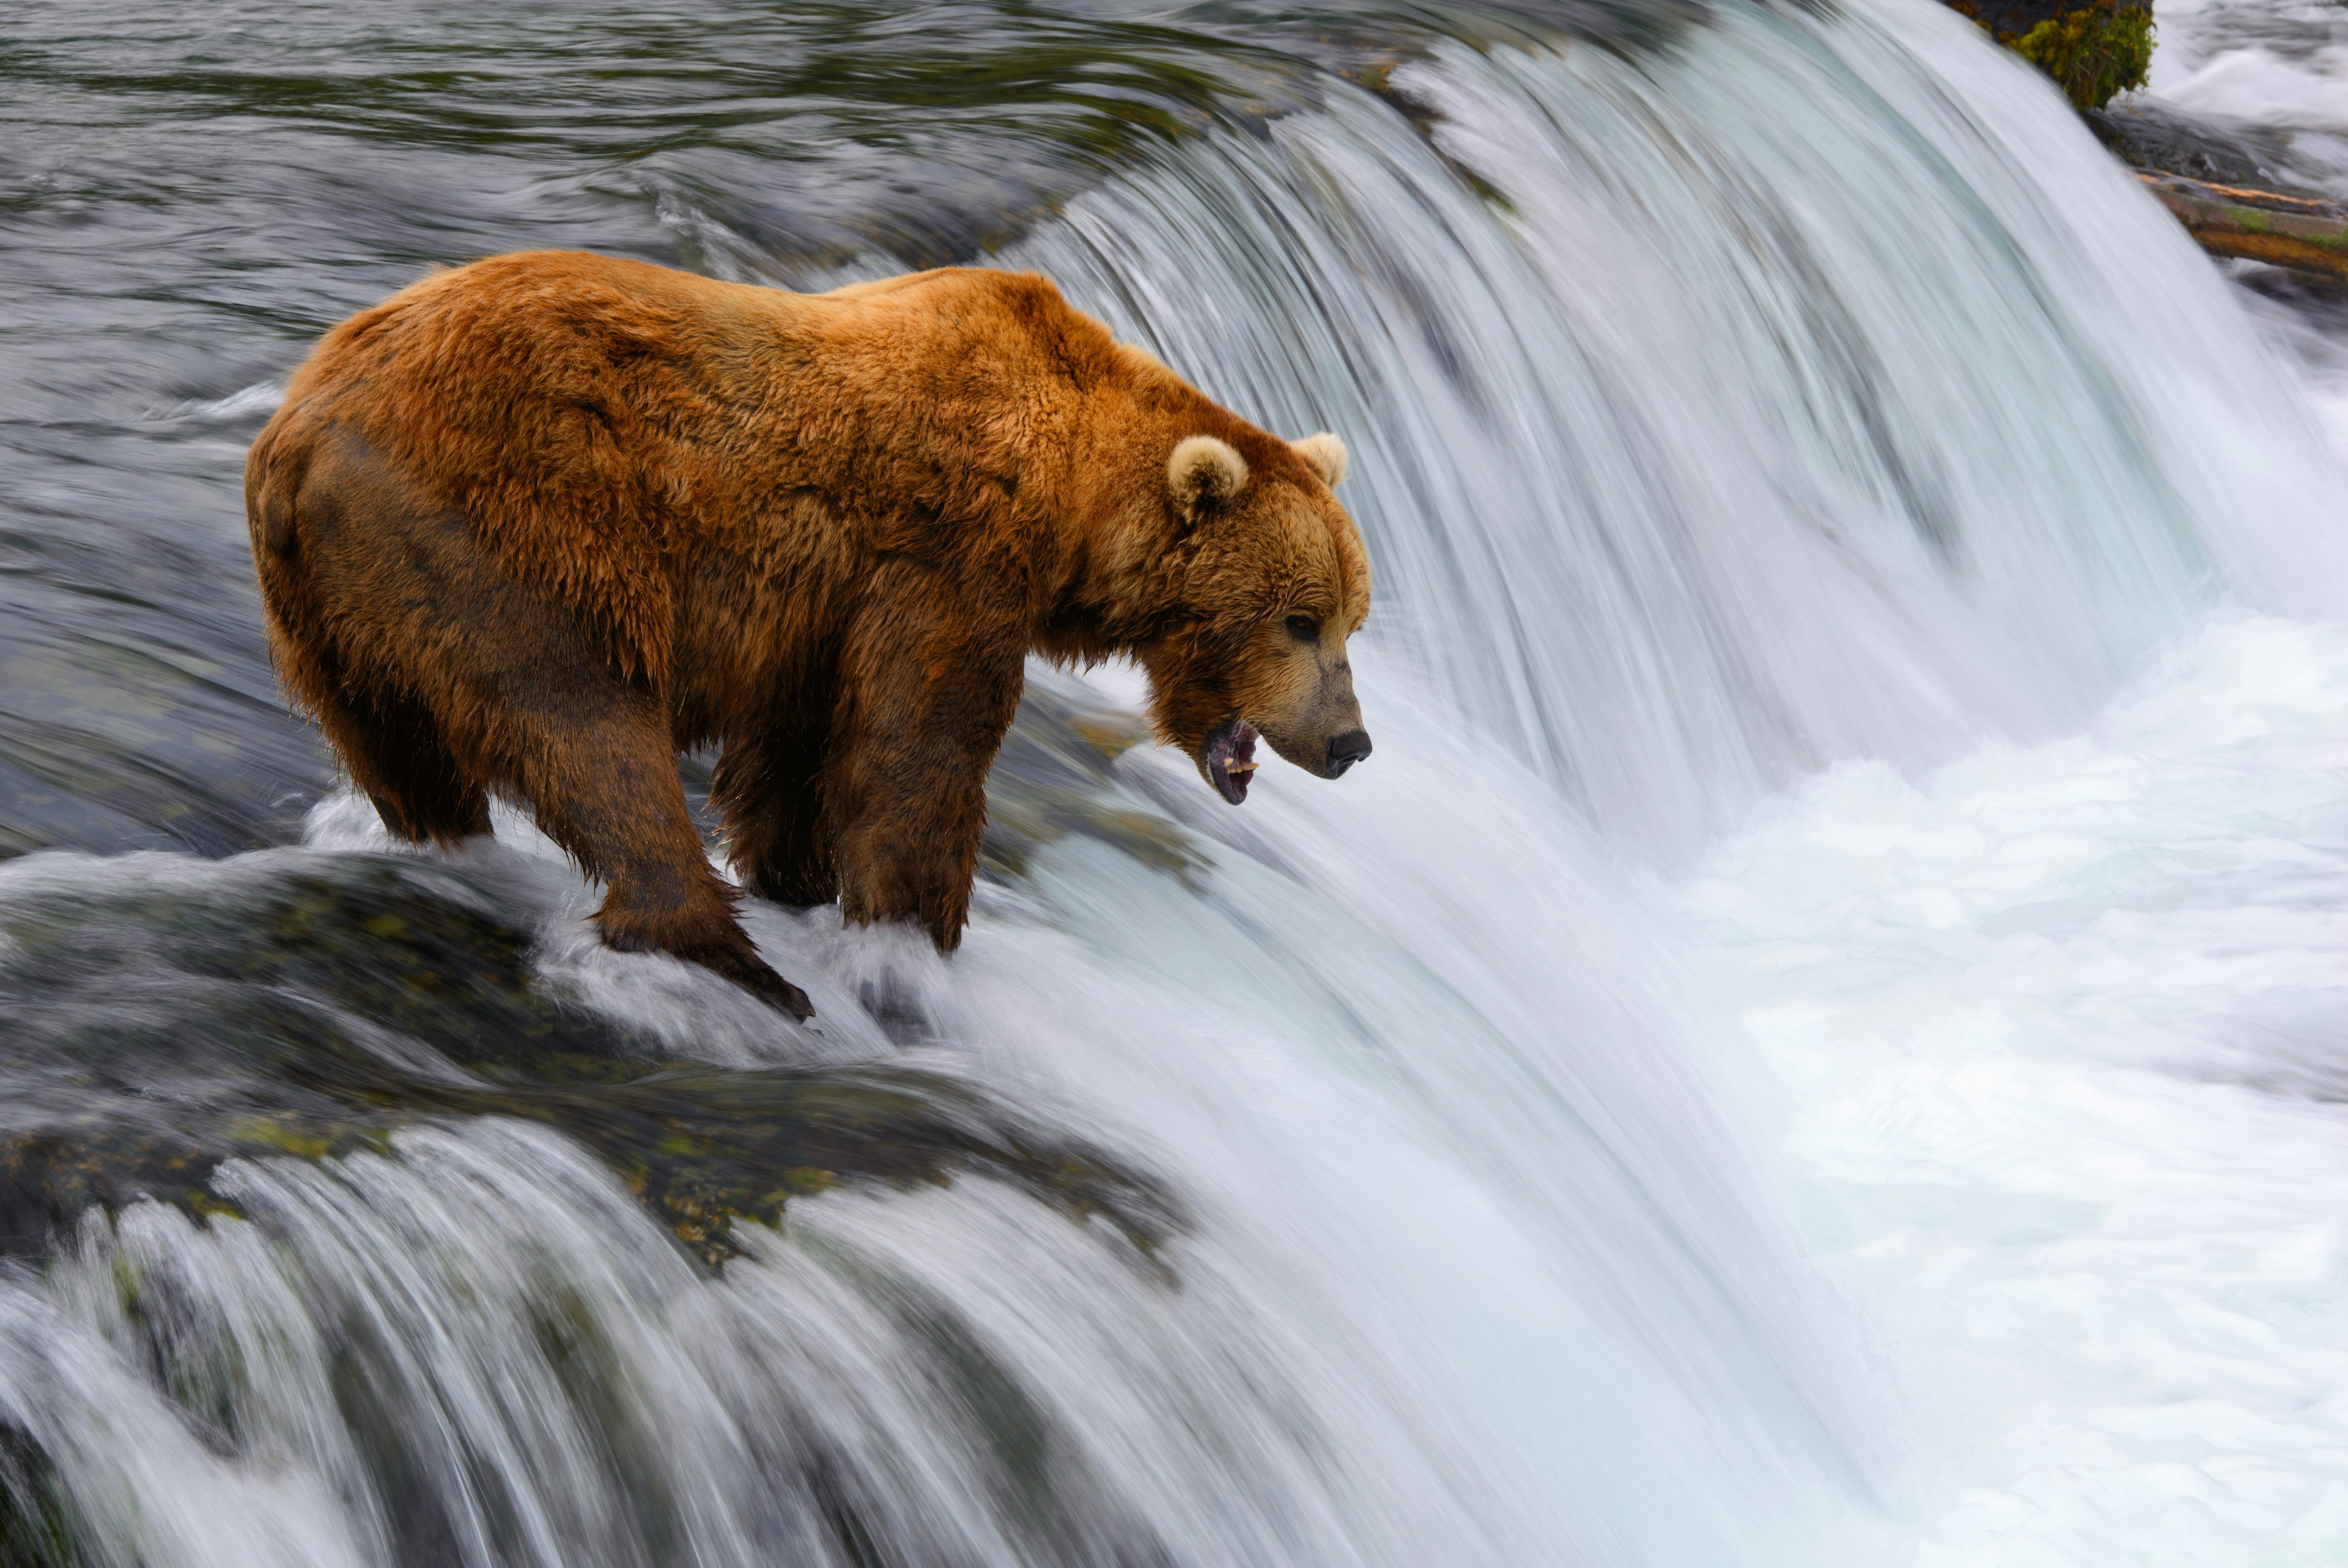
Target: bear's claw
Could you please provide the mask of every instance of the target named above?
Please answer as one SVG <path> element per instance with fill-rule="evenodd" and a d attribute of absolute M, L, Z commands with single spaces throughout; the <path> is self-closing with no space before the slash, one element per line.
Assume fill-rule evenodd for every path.
<path fill-rule="evenodd" d="M 761 965 L 757 976 L 739 983 L 770 1005 L 791 1015 L 798 1021 L 805 1022 L 814 1015 L 811 1001 L 802 989 L 788 981 L 769 968 Z"/>
<path fill-rule="evenodd" d="M 722 950 L 681 955 L 754 994 L 763 1001 L 803 1022 L 814 1016 L 811 1002 L 803 990 L 782 977 L 757 956 Z"/>

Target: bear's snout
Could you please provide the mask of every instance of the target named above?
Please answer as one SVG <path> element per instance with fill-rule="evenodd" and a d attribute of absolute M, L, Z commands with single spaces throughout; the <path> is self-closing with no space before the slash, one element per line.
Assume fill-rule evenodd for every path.
<path fill-rule="evenodd" d="M 1327 743 L 1323 776 L 1333 779 L 1339 777 L 1356 763 L 1367 757 L 1373 750 L 1371 739 L 1365 729 L 1356 728 L 1331 738 Z"/>

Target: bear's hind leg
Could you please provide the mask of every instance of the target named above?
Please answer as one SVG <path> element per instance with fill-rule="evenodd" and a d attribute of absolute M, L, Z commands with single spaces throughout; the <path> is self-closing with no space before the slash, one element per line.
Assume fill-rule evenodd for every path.
<path fill-rule="evenodd" d="M 336 649 L 370 679 L 351 684 L 334 668 L 302 684 L 364 788 L 429 833 L 436 809 L 471 812 L 471 794 L 448 801 L 417 790 L 414 767 L 400 771 L 410 717 L 351 707 L 342 687 L 417 691 L 437 734 L 475 785 L 528 801 L 541 827 L 608 891 L 593 917 L 607 945 L 624 950 L 659 950 L 704 966 L 801 1019 L 811 1013 L 805 994 L 767 967 L 733 914 L 734 890 L 713 871 L 685 803 L 666 704 L 646 682 L 622 678 L 600 645 L 549 588 L 510 577 L 483 548 L 465 518 L 431 506 L 363 443 L 345 438 L 320 451 L 303 495 L 303 540 L 320 622 L 336 626 Z"/>
<path fill-rule="evenodd" d="M 659 950 L 707 968 L 800 1019 L 813 1011 L 805 994 L 763 961 L 734 914 L 735 893 L 710 867 L 699 835 L 686 810 L 666 717 L 654 695 L 598 670 L 588 692 L 559 678 L 520 705 L 513 768 L 543 830 L 607 886 L 607 897 L 593 917 L 606 944 L 620 950 Z"/>
<path fill-rule="evenodd" d="M 389 833 L 413 845 L 436 844 L 446 846 L 491 832 L 486 793 L 460 768 L 427 707 L 411 698 L 339 694 L 310 704 L 327 739 L 345 764 L 354 784 L 372 801 Z"/>
<path fill-rule="evenodd" d="M 824 757 L 826 736 L 820 727 L 776 725 L 748 739 L 729 741 L 715 772 L 711 798 L 722 813 L 729 858 L 736 872 L 763 897 L 795 907 L 828 904 L 839 895 L 839 876 L 823 821 L 819 774 Z"/>

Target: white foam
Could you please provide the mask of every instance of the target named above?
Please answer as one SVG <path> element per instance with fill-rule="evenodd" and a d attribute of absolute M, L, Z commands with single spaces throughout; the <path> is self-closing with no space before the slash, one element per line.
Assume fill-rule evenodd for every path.
<path fill-rule="evenodd" d="M 2189 108 L 2258 123 L 2348 131 L 2348 49 L 2328 46 L 2296 59 L 2258 46 L 2221 50 L 2196 70 L 2171 68 L 2157 75 L 2152 85 L 2161 96 Z"/>
<path fill-rule="evenodd" d="M 2087 734 L 2036 749 L 1993 748 L 1913 785 L 1873 764 L 1831 769 L 1722 850 L 1683 900 L 1744 961 L 1750 1030 L 1794 1087 L 1791 1149 L 1809 1174 L 1811 1237 L 1835 1276 L 1871 1315 L 1915 1402 L 1922 1457 L 1905 1485 L 1930 1563 L 2188 1563 L 2326 1561 L 2348 1530 L 2348 633 L 2287 622 L 2237 620 L 2189 638 Z"/>
<path fill-rule="evenodd" d="M 284 386 L 277 381 L 267 381 L 250 384 L 218 399 L 182 401 L 151 410 L 144 416 L 149 421 L 160 423 L 221 423 L 241 420 L 253 414 L 273 411 L 283 401 Z"/>

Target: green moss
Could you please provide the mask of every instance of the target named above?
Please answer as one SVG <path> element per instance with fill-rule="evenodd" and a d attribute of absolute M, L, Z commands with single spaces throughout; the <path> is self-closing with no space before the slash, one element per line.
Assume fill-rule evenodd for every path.
<path fill-rule="evenodd" d="M 2110 1 L 2051 16 L 2020 36 L 1999 39 L 2008 47 L 2046 72 L 2081 111 L 2099 108 L 2116 94 L 2144 86 L 2155 45 L 2154 15 L 2148 7 L 2123 6 Z"/>

